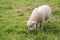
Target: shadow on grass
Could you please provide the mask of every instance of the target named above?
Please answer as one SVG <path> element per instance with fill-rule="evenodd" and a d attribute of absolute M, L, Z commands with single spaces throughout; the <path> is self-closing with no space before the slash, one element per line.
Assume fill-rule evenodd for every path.
<path fill-rule="evenodd" d="M 16 34 L 30 34 L 37 35 L 37 31 L 35 30 L 29 32 L 28 30 L 28 32 L 24 31 L 20 31 Z"/>
<path fill-rule="evenodd" d="M 38 31 L 36 30 L 32 30 L 34 31 L 29 32 L 30 34 L 37 35 L 38 33 Z"/>
<path fill-rule="evenodd" d="M 60 28 L 57 24 L 50 22 L 52 23 L 45 23 L 44 28 L 44 32 L 49 33 L 55 34 L 59 34 L 60 32 Z"/>

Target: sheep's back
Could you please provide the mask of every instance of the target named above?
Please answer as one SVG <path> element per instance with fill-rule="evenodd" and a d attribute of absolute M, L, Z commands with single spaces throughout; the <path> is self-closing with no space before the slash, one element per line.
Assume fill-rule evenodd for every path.
<path fill-rule="evenodd" d="M 32 15 L 31 15 L 29 20 L 37 21 L 40 20 L 44 20 L 44 18 L 49 16 L 51 12 L 51 8 L 47 5 L 43 5 L 39 7 L 34 9 L 32 12 Z"/>

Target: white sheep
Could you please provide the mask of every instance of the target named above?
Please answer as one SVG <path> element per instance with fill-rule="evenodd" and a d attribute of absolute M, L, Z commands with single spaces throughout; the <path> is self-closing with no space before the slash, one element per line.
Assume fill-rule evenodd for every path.
<path fill-rule="evenodd" d="M 37 23 L 40 22 L 40 29 L 42 32 L 43 28 L 43 24 L 45 20 L 48 20 L 49 23 L 50 21 L 51 9 L 48 5 L 43 5 L 39 7 L 34 9 L 32 12 L 32 14 L 27 22 L 28 30 L 30 31 L 34 30 L 32 28 L 37 26 Z"/>

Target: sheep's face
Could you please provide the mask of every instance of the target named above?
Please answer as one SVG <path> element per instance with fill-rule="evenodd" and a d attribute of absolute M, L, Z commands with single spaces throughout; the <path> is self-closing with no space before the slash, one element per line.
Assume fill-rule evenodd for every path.
<path fill-rule="evenodd" d="M 34 22 L 28 21 L 27 24 L 29 32 L 30 31 L 34 30 L 33 29 L 33 27 L 36 28 L 36 22 Z"/>

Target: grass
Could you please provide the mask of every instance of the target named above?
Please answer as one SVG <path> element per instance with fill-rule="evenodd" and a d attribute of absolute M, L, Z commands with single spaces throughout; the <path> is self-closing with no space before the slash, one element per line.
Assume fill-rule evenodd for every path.
<path fill-rule="evenodd" d="M 59 10 L 60 6 L 60 0 L 0 0 L 0 40 L 60 40 L 60 8 Z M 35 30 L 30 33 L 29 34 L 26 24 L 25 20 L 26 22 L 28 20 L 30 16 L 32 11 L 34 8 L 39 6 L 43 4 L 47 4 L 50 5 L 52 10 L 51 23 L 49 23 L 45 22 L 44 25 L 44 29 L 42 33 L 40 32 L 39 25 L 38 26 L 38 30 Z M 31 7 L 27 10 L 26 8 L 27 11 L 22 10 L 22 12 L 15 10 L 17 9 L 25 7 L 25 8 L 28 7 L 29 6 Z"/>

